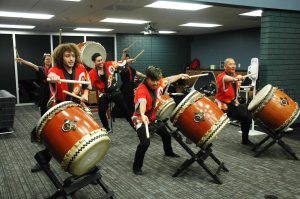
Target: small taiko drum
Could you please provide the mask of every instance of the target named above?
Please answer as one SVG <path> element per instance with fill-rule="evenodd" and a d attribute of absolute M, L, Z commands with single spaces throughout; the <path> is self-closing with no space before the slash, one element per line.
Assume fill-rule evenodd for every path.
<path fill-rule="evenodd" d="M 156 113 L 156 115 L 159 119 L 164 120 L 168 118 L 173 111 L 176 105 L 176 104 L 173 98 L 172 98 L 168 95 L 162 95 L 158 98 L 157 99 L 157 104 L 155 109 Z"/>
<path fill-rule="evenodd" d="M 220 131 L 229 121 L 229 119 L 225 113 L 213 102 L 209 99 L 203 94 L 195 90 L 191 92 L 180 102 L 171 115 L 170 119 L 174 126 L 178 128 L 182 133 L 182 134 L 188 138 L 200 147 L 205 148 L 212 142 L 215 137 Z"/>
<path fill-rule="evenodd" d="M 277 88 L 269 84 L 265 86 L 257 93 L 248 106 L 248 110 L 252 113 L 253 117 L 260 120 L 267 126 L 271 129 L 275 131 L 284 131 L 296 120 L 300 113 L 298 104 L 291 99 L 287 94 Z"/>
<path fill-rule="evenodd" d="M 100 44 L 101 43 L 90 41 L 86 41 L 88 42 L 83 42 L 78 44 L 78 46 L 80 49 L 80 54 L 81 60 L 84 65 L 89 68 L 94 68 L 95 64 L 94 63 L 91 59 L 92 55 L 97 52 L 101 54 L 103 62 L 105 62 L 107 55 L 105 48 Z"/>
<path fill-rule="evenodd" d="M 42 116 L 37 125 L 37 130 L 38 138 L 46 147 L 54 158 L 61 163 L 62 168 L 73 175 L 78 176 L 85 174 L 97 164 L 106 154 L 110 145 L 110 140 L 105 129 L 101 128 L 93 118 L 84 111 L 80 105 L 70 101 L 65 101 L 54 106 L 50 109 Z"/>

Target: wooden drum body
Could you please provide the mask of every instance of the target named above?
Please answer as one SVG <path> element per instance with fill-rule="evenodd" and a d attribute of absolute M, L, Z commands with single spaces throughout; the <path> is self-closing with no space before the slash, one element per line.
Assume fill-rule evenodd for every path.
<path fill-rule="evenodd" d="M 195 90 L 190 92 L 175 109 L 171 115 L 170 119 L 174 126 L 176 126 L 182 133 L 185 136 L 202 148 L 206 148 L 225 125 L 229 122 L 229 118 L 227 116 L 222 110 L 218 108 L 216 104 L 210 100 L 203 94 Z"/>
<path fill-rule="evenodd" d="M 101 43 L 90 41 L 86 41 L 88 42 L 83 42 L 78 44 L 79 49 L 80 47 L 80 52 L 81 60 L 84 65 L 89 68 L 94 68 L 94 63 L 91 59 L 92 55 L 97 52 L 101 54 L 103 62 L 105 62 L 107 55 L 105 48 L 100 44 Z"/>
<path fill-rule="evenodd" d="M 300 113 L 299 108 L 297 103 L 292 100 L 289 96 L 282 91 L 275 87 L 273 87 L 269 84 L 260 90 L 250 103 L 248 106 L 248 110 L 251 111 L 254 117 L 259 119 L 267 126 L 271 129 L 275 131 L 284 131 L 296 120 Z"/>
<path fill-rule="evenodd" d="M 168 95 L 161 95 L 160 98 L 157 99 L 158 102 L 155 109 L 156 113 L 156 115 L 159 119 L 164 120 L 168 118 L 170 116 L 174 109 L 176 105 L 176 104 L 173 98 L 172 98 Z"/>
<path fill-rule="evenodd" d="M 94 119 L 85 112 L 80 105 L 70 101 L 66 101 L 56 105 L 50 109 L 42 116 L 37 125 L 37 130 L 38 138 L 46 147 L 54 158 L 61 163 L 62 168 L 73 175 L 78 176 L 85 174 L 97 164 L 105 155 L 109 149 L 110 141 L 105 129 L 101 128 Z"/>

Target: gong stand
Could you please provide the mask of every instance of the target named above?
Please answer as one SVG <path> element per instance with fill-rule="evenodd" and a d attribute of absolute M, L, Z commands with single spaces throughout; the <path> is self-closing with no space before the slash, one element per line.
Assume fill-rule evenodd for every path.
<path fill-rule="evenodd" d="M 183 163 L 172 176 L 176 177 L 195 162 L 197 162 L 213 179 L 216 183 L 221 184 L 222 184 L 222 182 L 219 178 L 218 176 L 221 170 L 228 172 L 229 170 L 225 167 L 224 163 L 219 160 L 212 152 L 212 144 L 210 144 L 204 149 L 199 147 L 200 149 L 196 154 L 191 148 L 187 146 L 182 137 L 180 133 L 179 135 L 178 129 L 174 130 L 172 130 L 165 120 L 164 122 L 166 126 L 171 132 L 172 137 L 185 149 L 187 153 L 191 155 L 191 159 L 186 159 Z M 215 173 L 205 164 L 205 160 L 209 157 L 210 157 L 219 165 Z"/>
<path fill-rule="evenodd" d="M 264 131 L 267 135 L 266 137 L 261 140 L 258 144 L 255 144 L 254 148 L 251 150 L 256 151 L 254 157 L 258 157 L 273 145 L 276 143 L 280 146 L 289 154 L 296 160 L 299 160 L 295 153 L 288 144 L 281 140 L 286 134 L 286 132 L 282 131 L 277 132 L 271 129 L 265 125 L 261 122 L 260 123 L 260 127 L 261 127 L 266 131 Z M 263 147 L 262 146 L 268 139 L 274 139 Z M 261 147 L 263 148 L 260 150 L 256 150 L 260 148 Z"/>
<path fill-rule="evenodd" d="M 62 184 L 58 179 L 50 168 L 50 167 L 49 163 L 51 159 L 51 155 L 50 154 L 47 150 L 43 150 L 36 153 L 34 157 L 42 169 L 47 175 L 50 179 L 56 188 L 58 190 L 51 196 L 47 198 L 50 199 L 54 199 L 63 196 L 64 198 L 71 199 L 73 194 L 79 190 L 80 189 L 90 184 L 95 184 L 93 183 L 97 182 L 98 186 L 99 184 L 106 194 L 103 198 L 109 198 L 113 199 L 114 197 L 114 193 L 109 188 L 102 180 L 102 176 L 98 167 L 96 166 L 90 171 L 87 173 L 81 176 L 75 177 L 76 176 L 71 176 L 65 179 Z"/>

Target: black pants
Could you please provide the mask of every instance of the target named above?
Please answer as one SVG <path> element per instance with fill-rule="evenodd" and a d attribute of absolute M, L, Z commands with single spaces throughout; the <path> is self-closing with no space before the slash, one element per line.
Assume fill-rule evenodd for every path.
<path fill-rule="evenodd" d="M 142 168 L 145 154 L 147 150 L 150 145 L 150 141 L 151 140 L 146 137 L 146 131 L 144 123 L 138 130 L 137 128 L 137 134 L 139 138 L 140 142 L 138 146 L 136 151 L 133 165 L 133 169 L 137 169 Z M 156 123 L 154 122 L 149 124 L 149 131 L 157 133 L 162 139 L 164 151 L 166 155 L 173 154 L 173 152 L 171 144 L 171 137 L 165 126 L 163 122 L 160 121 Z"/>
<path fill-rule="evenodd" d="M 250 112 L 248 111 L 247 106 L 246 104 L 241 104 L 238 106 L 233 105 L 229 104 L 228 107 L 228 113 L 227 111 L 228 116 L 234 119 L 239 121 L 241 124 L 242 137 L 243 141 L 244 141 L 248 140 L 248 136 L 252 120 L 252 117 Z"/>
<path fill-rule="evenodd" d="M 134 88 L 133 86 L 129 86 L 121 89 L 123 97 L 127 106 L 129 110 L 131 115 L 134 113 L 135 109 L 134 106 L 135 108 L 134 101 Z"/>
<path fill-rule="evenodd" d="M 131 121 L 131 116 L 127 106 L 124 101 L 122 94 L 118 90 L 118 92 L 104 94 L 104 95 L 100 97 L 98 105 L 98 113 L 102 124 L 107 130 L 111 129 L 109 127 L 107 118 L 106 113 L 108 109 L 109 103 L 109 102 L 113 102 L 120 108 L 122 112 L 126 113 L 126 119 L 132 127 L 134 126 L 132 120 Z"/>

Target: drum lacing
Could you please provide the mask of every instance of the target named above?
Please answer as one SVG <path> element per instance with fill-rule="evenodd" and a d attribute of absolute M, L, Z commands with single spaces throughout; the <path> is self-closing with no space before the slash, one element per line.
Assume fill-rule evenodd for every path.
<path fill-rule="evenodd" d="M 160 114 L 161 111 L 165 109 L 165 107 L 169 105 L 171 103 L 175 103 L 174 99 L 170 98 L 166 100 L 165 101 L 162 105 L 161 103 L 161 106 L 157 109 L 157 113 Z"/>

